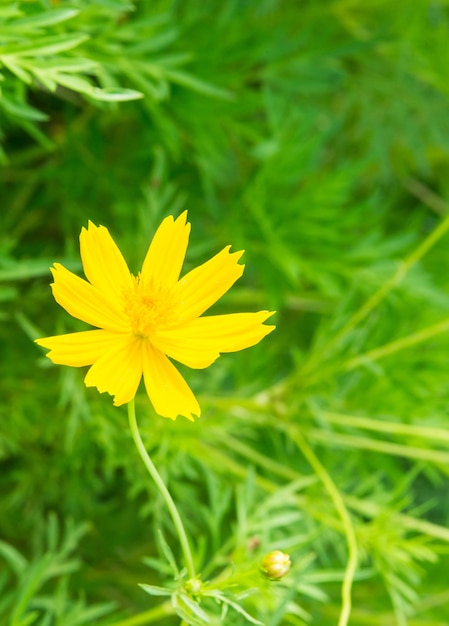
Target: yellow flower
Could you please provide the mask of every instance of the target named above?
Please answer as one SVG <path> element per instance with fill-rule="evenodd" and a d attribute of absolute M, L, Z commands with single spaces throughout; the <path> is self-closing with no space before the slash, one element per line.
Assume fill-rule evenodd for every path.
<path fill-rule="evenodd" d="M 97 329 L 40 339 L 35 343 L 51 350 L 47 355 L 54 363 L 77 367 L 90 365 L 84 384 L 112 395 L 117 407 L 134 399 L 143 374 L 146 391 L 158 415 L 175 419 L 180 414 L 190 419 L 200 415 L 200 407 L 192 391 L 168 357 L 192 368 L 207 368 L 223 353 L 237 351 L 254 345 L 275 328 L 262 323 L 274 313 L 266 311 L 199 317 L 225 293 L 243 273 L 244 266 L 237 263 L 244 251 L 230 253 L 229 245 L 207 262 L 179 278 L 186 252 L 190 230 L 186 211 L 175 220 L 170 216 L 163 220 L 150 245 L 140 273 L 135 277 L 131 274 L 121 253 L 106 228 L 89 222 L 87 229 L 83 228 L 80 237 L 80 252 L 87 282 L 56 262 L 51 269 L 54 280 L 52 287 L 54 298 L 69 314 L 91 325 Z"/>

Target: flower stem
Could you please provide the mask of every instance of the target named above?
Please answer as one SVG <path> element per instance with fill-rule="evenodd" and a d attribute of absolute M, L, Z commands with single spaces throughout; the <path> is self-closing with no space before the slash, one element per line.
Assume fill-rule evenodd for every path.
<path fill-rule="evenodd" d="M 165 617 L 174 614 L 174 610 L 170 601 L 168 601 L 147 611 L 124 619 L 114 623 L 110 626 L 141 626 L 150 624 L 159 621 Z"/>
<path fill-rule="evenodd" d="M 181 518 L 171 495 L 147 452 L 140 435 L 137 423 L 135 411 L 134 399 L 128 403 L 128 414 L 131 433 L 139 454 L 142 460 L 164 500 L 169 511 L 176 529 L 184 556 L 186 566 L 189 578 L 195 578 L 195 570 L 192 555 L 185 530 Z"/>
<path fill-rule="evenodd" d="M 348 560 L 344 576 L 342 587 L 342 606 L 338 623 L 338 626 L 347 626 L 352 608 L 352 586 L 357 568 L 358 564 L 358 548 L 355 530 L 353 525 L 342 495 L 333 481 L 329 474 L 316 455 L 299 429 L 293 426 L 283 429 L 288 432 L 291 438 L 296 444 L 317 475 L 321 480 L 330 497 L 333 502 L 334 506 L 340 517 L 347 542 L 348 552 Z"/>

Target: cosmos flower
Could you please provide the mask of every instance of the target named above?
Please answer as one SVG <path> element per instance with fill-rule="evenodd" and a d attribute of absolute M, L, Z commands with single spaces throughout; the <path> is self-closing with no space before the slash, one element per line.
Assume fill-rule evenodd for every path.
<path fill-rule="evenodd" d="M 90 366 L 84 381 L 87 386 L 112 394 L 116 407 L 129 402 L 135 397 L 142 375 L 148 396 L 157 414 L 174 420 L 179 414 L 191 419 L 201 413 L 197 400 L 171 359 L 190 367 L 199 369 L 208 367 L 223 353 L 236 351 L 255 345 L 276 327 L 262 324 L 273 313 L 268 311 L 202 316 L 242 275 L 244 266 L 237 263 L 244 251 L 230 253 L 229 245 L 208 261 L 180 278 L 189 238 L 190 227 L 185 212 L 175 220 L 170 215 L 160 224 L 150 245 L 141 270 L 136 277 L 131 274 L 120 251 L 106 228 L 89 222 L 87 229 L 83 228 L 80 237 L 80 251 L 86 281 L 56 262 L 51 269 L 54 280 L 51 286 L 55 300 L 72 316 L 91 325 L 96 329 L 35 340 L 37 344 L 51 350 L 47 355 L 54 363 L 76 367 Z"/>

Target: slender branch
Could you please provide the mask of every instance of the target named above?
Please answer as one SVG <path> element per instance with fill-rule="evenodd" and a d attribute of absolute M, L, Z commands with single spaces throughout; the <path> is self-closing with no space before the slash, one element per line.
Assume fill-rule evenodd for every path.
<path fill-rule="evenodd" d="M 344 338 L 379 305 L 382 300 L 399 284 L 414 264 L 418 262 L 449 230 L 449 213 L 435 228 L 404 260 L 400 262 L 394 274 L 373 294 L 366 300 L 363 304 L 349 319 L 344 325 L 324 346 L 321 350 L 311 356 L 309 360 L 305 365 L 302 371 L 291 379 L 282 383 L 282 387 L 295 384 L 299 375 L 301 378 L 310 377 L 310 372 L 315 370 L 320 361 L 324 350 L 328 355 L 339 346 Z M 323 378 L 320 374 L 318 378 Z"/>
<path fill-rule="evenodd" d="M 449 204 L 431 189 L 420 181 L 414 178 L 410 178 L 404 182 L 404 187 L 424 204 L 426 205 L 436 213 L 444 217 L 449 213 Z"/>
<path fill-rule="evenodd" d="M 169 615 L 173 615 L 175 611 L 170 601 L 167 601 L 160 605 L 143 613 L 123 619 L 111 625 L 112 626 L 141 626 L 153 623 L 160 620 Z"/>
<path fill-rule="evenodd" d="M 342 522 L 348 548 L 348 560 L 344 576 L 342 587 L 342 605 L 339 619 L 338 626 L 347 626 L 350 615 L 352 603 L 352 586 L 358 563 L 358 547 L 354 528 L 342 496 L 329 474 L 303 436 L 297 429 L 291 428 L 287 428 L 289 434 L 311 466 L 319 477 L 333 502 L 334 506 L 340 517 Z"/>
<path fill-rule="evenodd" d="M 343 337 L 371 312 L 390 291 L 400 283 L 402 279 L 408 272 L 413 265 L 419 260 L 446 234 L 449 229 L 449 215 L 444 219 L 438 225 L 416 249 L 403 261 L 399 265 L 395 273 L 379 289 L 376 293 L 372 295 L 352 317 L 347 323 L 334 337 L 331 341 L 332 345 L 339 343 Z M 329 350 L 329 345 L 327 345 L 325 350 Z"/>
<path fill-rule="evenodd" d="M 350 359 L 343 364 L 343 369 L 349 371 L 362 365 L 371 363 L 401 350 L 406 349 L 419 343 L 424 342 L 438 335 L 449 331 L 449 318 L 438 323 L 406 336 L 374 349 Z"/>
<path fill-rule="evenodd" d="M 180 516 L 172 497 L 150 457 L 148 454 L 141 438 L 137 423 L 135 411 L 134 398 L 128 405 L 128 414 L 131 433 L 135 444 L 142 460 L 164 500 L 169 511 L 176 529 L 184 556 L 189 578 L 195 578 L 195 570 L 192 555 L 185 530 Z"/>

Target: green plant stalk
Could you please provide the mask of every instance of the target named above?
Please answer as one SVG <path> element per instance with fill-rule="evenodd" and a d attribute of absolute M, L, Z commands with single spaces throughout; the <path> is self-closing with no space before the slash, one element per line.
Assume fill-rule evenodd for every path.
<path fill-rule="evenodd" d="M 150 624 L 160 620 L 169 615 L 174 615 L 174 610 L 170 600 L 160 605 L 143 613 L 115 622 L 112 626 L 141 626 L 145 624 Z"/>
<path fill-rule="evenodd" d="M 406 349 L 417 344 L 428 340 L 435 336 L 449 331 L 449 321 L 448 319 L 396 340 L 346 361 L 343 366 L 344 371 L 349 371 L 356 368 L 361 365 L 375 361 L 390 355 L 401 350 Z"/>
<path fill-rule="evenodd" d="M 135 411 L 135 404 L 134 399 L 128 403 L 128 414 L 131 433 L 139 454 L 144 464 L 155 483 L 166 504 L 172 518 L 182 549 L 189 578 L 195 578 L 195 570 L 192 555 L 183 523 L 172 497 L 150 457 L 148 454 L 141 438 L 137 423 Z"/>
<path fill-rule="evenodd" d="M 399 422 L 393 422 L 354 415 L 343 414 L 334 412 L 324 411 L 320 414 L 329 422 L 352 427 L 375 431 L 382 434 L 389 433 L 399 435 L 419 437 L 428 440 L 435 440 L 441 442 L 449 442 L 449 431 L 445 429 L 431 426 L 421 426 L 413 424 L 406 424 Z M 304 414 L 303 417 L 308 417 L 312 418 L 315 416 Z"/>
<path fill-rule="evenodd" d="M 324 348 L 327 354 L 330 354 L 341 342 L 346 336 L 352 330 L 377 307 L 380 303 L 402 280 L 414 264 L 420 260 L 449 230 L 449 214 L 440 223 L 416 249 L 402 261 L 400 262 L 396 271 L 350 318 L 347 322 L 326 344 Z M 312 356 L 300 374 L 303 378 L 315 369 L 315 365 L 321 361 L 321 350 Z M 291 385 L 296 381 L 297 375 L 293 380 L 284 382 L 282 386 Z M 351 364 L 350 369 L 356 366 Z"/>
<path fill-rule="evenodd" d="M 449 453 L 440 450 L 420 448 L 407 445 L 399 444 L 372 438 L 333 432 L 330 440 L 329 434 L 318 429 L 309 429 L 309 437 L 316 442 L 324 445 L 339 446 L 352 448 L 369 450 L 380 453 L 401 457 L 425 461 L 446 466 L 449 464 Z"/>
<path fill-rule="evenodd" d="M 338 623 L 338 626 L 347 626 L 351 612 L 352 602 L 352 586 L 358 564 L 358 549 L 355 531 L 343 499 L 342 495 L 331 478 L 329 474 L 303 436 L 297 428 L 287 428 L 288 433 L 301 451 L 303 455 L 319 477 L 333 502 L 336 510 L 340 516 L 347 542 L 348 550 L 348 560 L 344 576 L 342 587 L 342 605 Z"/>
<path fill-rule="evenodd" d="M 449 530 L 442 526 L 399 513 L 394 510 L 392 519 L 398 523 L 411 530 L 422 533 L 443 541 L 449 544 Z M 224 470 L 241 478 L 245 476 L 247 469 L 246 465 L 232 459 L 225 454 L 219 452 L 216 447 L 210 447 L 206 444 L 200 442 L 204 454 L 208 459 L 210 463 L 214 462 L 216 469 Z M 380 514 L 381 508 L 379 505 L 373 502 L 364 501 L 347 494 L 343 494 L 344 502 L 351 509 L 368 517 L 373 518 Z M 280 485 L 256 475 L 256 483 L 263 489 L 269 493 L 275 493 Z M 272 468 L 275 474 L 285 478 L 285 467 L 278 463 L 278 468 Z M 302 496 L 296 495 L 295 500 L 300 507 L 306 506 L 306 499 Z M 301 474 L 293 470 L 289 469 L 290 479 L 293 480 L 301 478 Z M 321 518 L 313 512 L 312 512 L 316 519 Z"/>
<path fill-rule="evenodd" d="M 424 534 L 443 541 L 449 544 L 449 530 L 445 527 L 407 515 L 392 511 L 391 524 L 397 523 L 410 530 Z M 345 499 L 346 504 L 353 510 L 365 516 L 374 518 L 385 512 L 385 508 L 373 502 L 364 501 L 346 494 Z"/>
<path fill-rule="evenodd" d="M 414 264 L 424 256 L 446 233 L 449 229 L 449 214 L 429 235 L 399 266 L 393 276 L 383 284 L 377 292 L 370 298 L 365 303 L 348 321 L 346 325 L 338 332 L 330 343 L 333 345 L 338 344 L 345 335 L 351 330 L 374 309 L 393 288 L 396 287 Z M 326 350 L 329 350 L 329 342 L 326 346 Z"/>

